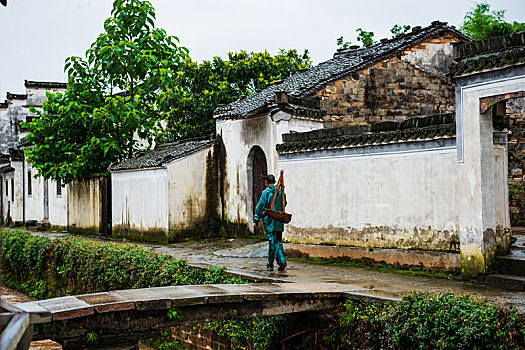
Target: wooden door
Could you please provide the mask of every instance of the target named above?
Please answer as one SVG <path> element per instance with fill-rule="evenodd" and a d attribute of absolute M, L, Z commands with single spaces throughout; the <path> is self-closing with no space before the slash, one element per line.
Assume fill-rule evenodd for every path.
<path fill-rule="evenodd" d="M 253 206 L 253 213 L 255 213 L 255 209 L 258 202 L 265 187 L 264 182 L 261 178 L 261 175 L 267 175 L 267 164 L 265 155 L 263 151 L 260 147 L 256 147 L 253 157 L 252 172 L 252 182 L 253 186 L 252 190 Z"/>

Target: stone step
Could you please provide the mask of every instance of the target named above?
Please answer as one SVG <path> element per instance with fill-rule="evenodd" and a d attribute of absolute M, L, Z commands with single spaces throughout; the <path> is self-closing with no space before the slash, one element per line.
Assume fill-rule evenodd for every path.
<path fill-rule="evenodd" d="M 30 231 L 35 232 L 40 231 L 44 231 L 48 229 L 49 228 L 49 224 L 33 221 L 35 222 L 29 222 L 30 221 L 26 222 L 27 228 Z M 29 223 L 29 225 L 27 225 L 27 223 Z"/>
<path fill-rule="evenodd" d="M 516 236 L 517 235 L 525 235 L 525 227 L 519 226 L 515 227 L 512 227 L 511 229 L 512 235 Z"/>
<path fill-rule="evenodd" d="M 511 275 L 518 276 L 525 276 L 525 250 L 513 250 L 510 254 L 503 256 L 498 256 L 496 259 L 496 270 L 501 274 Z"/>
<path fill-rule="evenodd" d="M 509 247 L 512 249 L 525 249 L 525 235 L 515 235 L 512 237 L 516 238 L 516 242 L 515 242 Z"/>
<path fill-rule="evenodd" d="M 502 289 L 516 291 L 525 291 L 525 276 L 520 276 L 501 274 L 493 274 L 489 275 L 483 277 L 483 281 L 486 285 L 497 288 Z"/>

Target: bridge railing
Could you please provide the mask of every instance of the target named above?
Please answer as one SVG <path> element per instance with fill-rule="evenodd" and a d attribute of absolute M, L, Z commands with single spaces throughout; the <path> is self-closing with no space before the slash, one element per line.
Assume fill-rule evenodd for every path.
<path fill-rule="evenodd" d="M 33 328 L 30 322 L 30 314 L 22 310 L 11 304 L 0 300 L 0 350 L 25 350 L 29 349 L 33 334 Z"/>

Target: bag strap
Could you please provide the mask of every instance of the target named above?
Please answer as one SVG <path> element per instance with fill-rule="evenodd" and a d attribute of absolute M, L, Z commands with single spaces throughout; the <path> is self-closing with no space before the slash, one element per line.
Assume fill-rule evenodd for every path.
<path fill-rule="evenodd" d="M 281 188 L 282 186 L 281 195 L 281 207 L 282 211 L 280 212 L 284 213 L 285 211 L 285 202 L 284 185 L 284 172 L 285 171 L 281 170 L 281 176 L 280 174 L 281 180 Z"/>
<path fill-rule="evenodd" d="M 282 184 L 283 186 L 283 175 L 284 171 L 282 169 L 280 175 L 280 176 L 276 186 L 276 190 L 272 199 L 269 210 L 273 210 L 277 194 L 277 191 L 279 191 L 279 188 Z M 281 191 L 282 203 L 284 203 L 284 191 Z M 284 212 L 284 206 L 282 206 L 282 212 Z"/>

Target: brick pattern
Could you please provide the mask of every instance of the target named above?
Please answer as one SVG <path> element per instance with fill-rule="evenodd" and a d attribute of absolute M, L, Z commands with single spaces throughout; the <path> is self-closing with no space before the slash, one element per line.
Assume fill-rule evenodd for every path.
<path fill-rule="evenodd" d="M 315 96 L 321 98 L 321 109 L 327 112 L 327 118 L 336 126 L 371 123 L 393 120 L 403 120 L 410 117 L 430 115 L 454 110 L 454 86 L 451 82 L 415 66 L 402 58 L 405 53 L 426 49 L 426 44 L 447 43 L 454 39 L 444 37 L 430 40 L 408 49 L 403 54 L 384 60 L 356 73 L 330 83 Z"/>
<path fill-rule="evenodd" d="M 507 113 L 510 120 L 508 140 L 508 161 L 509 171 L 508 176 L 510 216 L 512 226 L 525 226 L 525 142 L 525 98 L 520 98 L 516 99 L 512 99 L 507 102 Z"/>
<path fill-rule="evenodd" d="M 172 328 L 172 334 L 173 338 L 179 341 L 183 345 L 185 349 L 200 350 L 220 350 L 237 349 L 238 347 L 232 344 L 229 338 L 224 336 L 221 336 L 216 332 L 210 329 L 206 329 L 201 325 L 199 325 L 194 327 L 184 326 L 176 328 Z M 246 345 L 245 349 L 250 349 L 252 348 Z"/>

